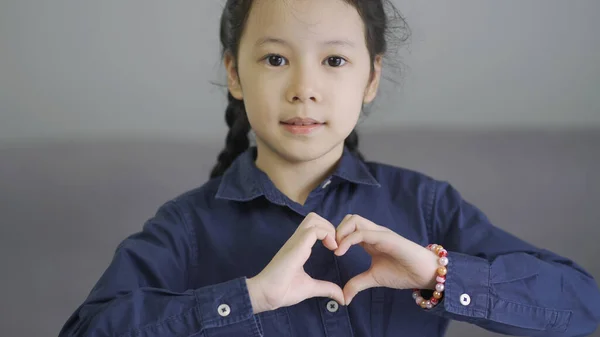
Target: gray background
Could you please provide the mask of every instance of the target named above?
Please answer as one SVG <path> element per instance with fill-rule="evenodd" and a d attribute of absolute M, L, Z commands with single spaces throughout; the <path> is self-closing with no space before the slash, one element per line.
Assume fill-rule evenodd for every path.
<path fill-rule="evenodd" d="M 219 59 L 218 26 L 223 0 L 184 0 L 180 1 L 136 0 L 72 1 L 0 0 L 0 110 L 5 113 L 0 124 L 0 137 L 4 139 L 67 139 L 145 136 L 194 139 L 222 139 L 225 131 L 222 114 L 226 96 L 222 89 L 210 82 L 225 83 L 225 74 Z M 438 1 L 393 1 L 406 17 L 413 31 L 411 43 L 401 49 L 399 57 L 405 66 L 400 86 L 385 82 L 381 97 L 365 127 L 376 129 L 383 126 L 442 128 L 564 128 L 600 126 L 600 37 L 597 16 L 600 11 L 600 0 L 565 1 L 561 0 L 476 0 Z"/>
<path fill-rule="evenodd" d="M 1 300 L 0 336 L 55 336 L 63 323 L 81 301 L 109 262 L 115 247 L 125 236 L 140 229 L 142 224 L 165 200 L 203 183 L 223 143 L 225 92 L 210 82 L 224 82 L 224 73 L 218 59 L 217 28 L 222 1 L 68 1 L 0 0 L 0 212 L 3 220 L 0 234 Z M 600 279 L 597 211 L 600 186 L 600 41 L 596 16 L 600 11 L 600 2 L 594 0 L 571 2 L 556 0 L 464 1 L 450 3 L 442 1 L 394 1 L 413 27 L 413 41 L 401 51 L 404 74 L 399 85 L 386 84 L 370 118 L 360 128 L 365 139 L 362 148 L 369 158 L 414 169 L 452 182 L 498 225 L 536 244 L 574 259 Z M 476 327 L 455 323 L 448 336 L 493 336 Z"/>

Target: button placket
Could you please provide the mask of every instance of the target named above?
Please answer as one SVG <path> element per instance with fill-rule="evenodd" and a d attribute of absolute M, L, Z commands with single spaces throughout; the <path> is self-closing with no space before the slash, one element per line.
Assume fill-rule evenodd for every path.
<path fill-rule="evenodd" d="M 354 337 L 354 336 L 347 307 L 341 305 L 331 298 L 323 297 L 314 299 L 317 303 L 322 321 L 325 335 L 330 336 L 343 336 Z M 337 284 L 341 284 L 339 267 L 336 259 L 326 247 L 322 245 L 317 245 L 314 249 L 312 254 L 308 261 L 307 273 L 312 277 Z"/>
<path fill-rule="evenodd" d="M 339 308 L 339 304 L 336 301 L 332 300 L 328 302 L 326 306 L 327 310 L 331 313 L 333 313 L 337 312 Z"/>

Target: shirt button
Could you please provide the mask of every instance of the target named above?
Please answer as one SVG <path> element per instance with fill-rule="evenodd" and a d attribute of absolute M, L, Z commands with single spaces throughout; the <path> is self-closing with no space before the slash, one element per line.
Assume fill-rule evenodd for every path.
<path fill-rule="evenodd" d="M 230 314 L 231 310 L 229 306 L 226 304 L 221 304 L 218 308 L 218 312 L 220 316 L 225 317 L 226 317 Z"/>
<path fill-rule="evenodd" d="M 470 304 L 471 300 L 470 296 L 467 294 L 462 294 L 460 297 L 460 301 L 463 306 L 468 306 Z"/>
<path fill-rule="evenodd" d="M 338 303 L 336 301 L 332 300 L 327 303 L 327 310 L 332 313 L 334 313 L 338 311 L 339 307 Z"/>
<path fill-rule="evenodd" d="M 332 181 L 328 179 L 322 186 L 323 189 L 327 187 L 331 182 Z"/>

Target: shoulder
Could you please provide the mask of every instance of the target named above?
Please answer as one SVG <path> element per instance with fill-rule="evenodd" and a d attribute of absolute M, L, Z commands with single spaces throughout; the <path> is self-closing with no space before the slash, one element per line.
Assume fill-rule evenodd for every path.
<path fill-rule="evenodd" d="M 365 163 L 371 173 L 377 180 L 384 190 L 388 190 L 393 193 L 416 193 L 417 191 L 434 189 L 442 182 L 425 173 L 403 167 L 383 163 L 374 161 L 367 161 Z"/>
<path fill-rule="evenodd" d="M 371 174 L 374 176 L 381 186 L 382 191 L 389 194 L 392 199 L 405 201 L 410 200 L 414 200 L 423 207 L 429 208 L 429 211 L 433 211 L 433 207 L 440 206 L 445 209 L 456 207 L 457 203 L 461 201 L 462 197 L 452 184 L 446 180 L 439 179 L 415 170 L 374 161 L 367 161 L 366 164 Z"/>
<path fill-rule="evenodd" d="M 215 197 L 218 190 L 221 179 L 220 177 L 209 180 L 201 185 L 182 192 L 173 196 L 167 197 L 164 202 L 156 206 L 155 214 L 145 223 L 144 230 L 159 233 L 178 236 L 183 235 L 188 239 L 194 236 L 200 226 L 213 217 L 218 209 L 223 207 Z"/>
<path fill-rule="evenodd" d="M 198 209 L 210 209 L 214 208 L 217 201 L 215 197 L 218 191 L 222 178 L 221 176 L 216 178 L 212 178 L 201 185 L 185 191 L 173 197 L 162 206 L 169 205 L 175 208 L 184 215 L 189 215 L 189 213 Z"/>
<path fill-rule="evenodd" d="M 419 209 L 424 221 L 430 230 L 438 234 L 445 231 L 448 224 L 452 222 L 457 212 L 461 212 L 463 217 L 471 217 L 479 219 L 485 217 L 478 209 L 463 199 L 458 190 L 448 181 L 438 179 L 424 173 L 410 169 L 376 162 L 366 162 L 367 166 L 380 185 L 381 193 L 387 193 L 386 199 L 391 200 L 391 204 L 410 212 Z M 442 227 L 437 227 L 442 223 Z"/>

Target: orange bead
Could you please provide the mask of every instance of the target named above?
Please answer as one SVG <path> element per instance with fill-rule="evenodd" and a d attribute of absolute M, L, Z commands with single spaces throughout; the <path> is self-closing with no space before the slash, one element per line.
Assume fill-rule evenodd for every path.
<path fill-rule="evenodd" d="M 442 294 L 443 293 L 436 291 L 434 293 L 433 291 L 433 296 L 434 298 L 439 300 L 440 298 L 441 300 Z"/>
<path fill-rule="evenodd" d="M 436 247 L 435 250 L 436 255 L 438 255 L 441 250 L 444 249 L 441 245 L 440 245 Z"/>
<path fill-rule="evenodd" d="M 437 270 L 438 275 L 443 276 L 445 276 L 447 273 L 447 268 L 445 267 L 439 267 Z"/>
<path fill-rule="evenodd" d="M 427 307 L 427 302 L 428 301 L 424 300 L 420 303 L 420 306 L 424 309 L 428 308 Z"/>

